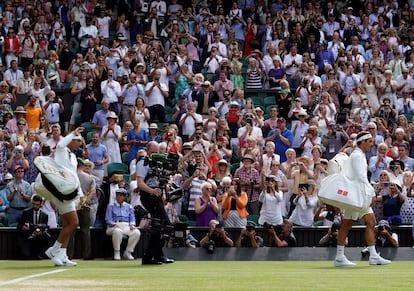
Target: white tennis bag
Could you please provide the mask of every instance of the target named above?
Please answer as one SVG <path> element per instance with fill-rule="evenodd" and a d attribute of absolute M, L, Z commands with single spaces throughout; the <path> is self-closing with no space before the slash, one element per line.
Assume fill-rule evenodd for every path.
<path fill-rule="evenodd" d="M 351 180 L 344 175 L 340 173 L 336 173 L 326 177 L 321 183 L 318 195 L 321 201 L 327 204 L 343 209 L 353 212 L 363 212 L 367 210 L 370 206 L 372 200 L 372 196 L 366 193 L 365 185 L 361 183 Z"/>
<path fill-rule="evenodd" d="M 369 208 L 372 200 L 372 196 L 371 189 L 367 189 L 365 184 L 350 179 L 347 177 L 353 175 L 349 172 L 352 170 L 349 157 L 346 153 L 340 152 L 331 159 L 328 163 L 328 176 L 322 180 L 318 194 L 321 201 L 327 204 L 343 209 L 354 212 L 362 212 Z"/>
<path fill-rule="evenodd" d="M 40 195 L 49 200 L 53 197 L 63 202 L 71 202 L 77 198 L 78 194 L 79 181 L 77 177 L 77 173 L 64 167 L 51 158 L 40 156 L 34 160 L 34 164 L 39 171 L 39 174 L 36 179 L 34 185 L 34 190 Z"/>

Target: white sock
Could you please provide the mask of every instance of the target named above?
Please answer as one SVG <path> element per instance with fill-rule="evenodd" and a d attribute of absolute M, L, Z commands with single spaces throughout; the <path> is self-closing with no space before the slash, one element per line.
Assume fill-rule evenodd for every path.
<path fill-rule="evenodd" d="M 370 252 L 370 257 L 377 257 L 378 255 L 378 253 L 376 251 L 375 246 L 368 246 L 369 254 Z"/>
<path fill-rule="evenodd" d="M 61 247 L 62 244 L 57 241 L 56 240 L 53 246 L 52 245 L 52 250 L 53 252 L 57 252 Z"/>
<path fill-rule="evenodd" d="M 337 258 L 342 257 L 344 257 L 344 250 L 345 246 L 337 245 L 337 252 L 336 256 Z"/>

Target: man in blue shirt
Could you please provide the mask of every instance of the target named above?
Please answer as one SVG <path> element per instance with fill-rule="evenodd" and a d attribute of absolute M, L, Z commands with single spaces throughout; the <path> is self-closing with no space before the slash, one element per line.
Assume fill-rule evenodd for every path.
<path fill-rule="evenodd" d="M 116 190 L 116 203 L 109 205 L 106 211 L 105 219 L 107 226 L 106 234 L 112 236 L 112 240 L 114 249 L 114 260 L 120 260 L 120 246 L 122 242 L 123 235 L 128 235 L 128 243 L 125 251 L 122 257 L 127 260 L 132 260 L 136 259 L 131 255 L 139 241 L 141 233 L 135 226 L 135 217 L 134 210 L 130 204 L 124 201 L 128 193 L 123 187 Z"/>
<path fill-rule="evenodd" d="M 266 139 L 266 143 L 268 141 L 273 141 L 275 145 L 275 153 L 279 155 L 280 157 L 280 163 L 287 161 L 286 154 L 285 155 L 286 150 L 292 147 L 293 138 L 293 134 L 290 130 L 286 128 L 286 120 L 282 117 L 280 117 L 277 121 L 277 128 L 270 131 Z"/>
<path fill-rule="evenodd" d="M 98 188 L 101 186 L 104 175 L 105 165 L 109 162 L 109 157 L 107 149 L 104 145 L 99 142 L 99 132 L 93 132 L 91 139 L 91 143 L 87 145 L 86 150 L 87 158 L 94 163 L 94 168 L 92 174 L 98 178 L 96 182 Z"/>

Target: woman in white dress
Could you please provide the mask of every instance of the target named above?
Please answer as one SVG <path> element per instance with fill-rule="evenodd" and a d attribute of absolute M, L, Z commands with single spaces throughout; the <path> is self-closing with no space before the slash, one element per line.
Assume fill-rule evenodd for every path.
<path fill-rule="evenodd" d="M 110 112 L 107 117 L 108 122 L 102 129 L 101 137 L 102 141 L 102 144 L 106 146 L 108 152 L 109 158 L 109 163 L 121 163 L 122 161 L 120 152 L 119 141 L 122 136 L 121 128 L 117 123 L 116 125 L 117 117 L 114 112 Z"/>
<path fill-rule="evenodd" d="M 315 187 L 314 183 L 309 183 L 299 189 L 299 193 L 298 194 L 293 201 L 296 206 L 293 211 L 289 219 L 296 225 L 307 227 L 313 227 L 314 210 L 318 203 L 318 198 L 315 193 Z"/>
<path fill-rule="evenodd" d="M 362 86 L 365 92 L 365 95 L 368 100 L 368 102 L 374 112 L 377 112 L 378 108 L 380 107 L 378 95 L 379 82 L 378 79 L 374 73 L 374 72 L 370 71 L 367 76 L 364 80 L 362 84 Z"/>
<path fill-rule="evenodd" d="M 265 223 L 272 225 L 279 225 L 283 223 L 283 218 L 281 212 L 281 206 L 283 199 L 283 193 L 279 189 L 277 180 L 276 176 L 271 175 L 265 178 L 265 183 L 264 185 L 266 190 L 263 190 L 259 196 L 259 200 L 262 204 L 262 205 L 258 222 L 261 226 Z"/>

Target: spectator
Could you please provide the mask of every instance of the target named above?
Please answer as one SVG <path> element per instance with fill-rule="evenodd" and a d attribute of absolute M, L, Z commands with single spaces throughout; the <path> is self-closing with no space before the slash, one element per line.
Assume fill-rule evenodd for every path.
<path fill-rule="evenodd" d="M 31 200 L 32 207 L 24 210 L 20 218 L 17 226 L 18 236 L 17 244 L 23 258 L 28 259 L 36 258 L 37 259 L 43 259 L 45 256 L 45 251 L 49 244 L 51 239 L 50 235 L 47 231 L 48 215 L 41 210 L 43 200 L 41 196 L 34 194 Z"/>
<path fill-rule="evenodd" d="M 7 197 L 6 188 L 5 186 L 4 188 L 0 190 L 0 223 L 4 225 L 7 225 L 7 215 L 9 207 L 9 202 Z M 3 176 L 3 184 L 7 185 L 9 183 L 12 181 L 13 181 L 13 175 L 9 173 L 8 173 Z"/>
<path fill-rule="evenodd" d="M 160 123 L 165 123 L 165 109 L 164 111 L 165 103 L 165 99 L 168 95 L 168 88 L 165 84 L 160 81 L 161 74 L 159 70 L 153 70 L 152 77 L 153 81 L 148 83 L 145 88 L 145 95 L 148 97 L 147 106 L 150 112 L 150 123 L 157 117 Z"/>
<path fill-rule="evenodd" d="M 16 99 L 14 95 L 9 93 L 9 86 L 6 81 L 1 81 L 0 84 L 0 119 L 1 121 L 6 113 L 11 113 L 12 111 L 12 104 L 16 102 Z"/>
<path fill-rule="evenodd" d="M 101 103 L 101 109 L 95 112 L 93 116 L 92 122 L 92 128 L 97 131 L 99 135 L 101 134 L 103 126 L 107 124 L 107 118 L 108 114 L 112 111 L 109 110 L 110 104 L 108 100 L 107 99 L 103 99 Z"/>
<path fill-rule="evenodd" d="M 102 132 L 101 136 L 102 144 L 107 147 L 109 158 L 109 163 L 120 163 L 122 162 L 120 153 L 119 142 L 121 138 L 121 129 L 117 122 L 117 117 L 114 112 L 110 112 L 107 117 L 108 123 L 102 128 Z"/>
<path fill-rule="evenodd" d="M 23 210 L 27 208 L 30 204 L 31 199 L 32 195 L 32 189 L 29 183 L 23 179 L 24 173 L 24 168 L 20 165 L 16 165 L 13 169 L 14 176 L 14 180 L 7 184 L 6 190 L 7 198 L 9 202 L 8 218 L 8 222 L 9 226 L 17 223 L 22 216 Z"/>
<path fill-rule="evenodd" d="M 95 82 L 94 78 L 90 77 L 89 76 L 86 82 L 86 87 L 82 90 L 80 98 L 81 108 L 82 106 L 81 117 L 82 123 L 85 122 L 91 122 L 96 111 L 96 105 L 98 104 L 99 96 L 98 90 L 96 88 Z"/>
<path fill-rule="evenodd" d="M 196 226 L 201 227 L 207 227 L 210 221 L 216 218 L 219 210 L 216 198 L 212 196 L 212 186 L 209 182 L 204 182 L 201 186 L 202 196 L 196 197 L 195 202 Z"/>
<path fill-rule="evenodd" d="M 337 241 L 338 231 L 340 227 L 340 223 L 336 222 L 335 222 L 328 228 L 328 232 L 319 240 L 319 244 L 320 246 L 335 247 L 337 246 Z"/>
<path fill-rule="evenodd" d="M 88 76 L 87 78 L 87 73 L 85 70 L 81 69 L 79 80 L 76 81 L 72 87 L 71 92 L 72 95 L 74 95 L 74 103 L 72 111 L 72 113 L 70 121 L 70 132 L 75 126 L 75 121 L 76 115 L 82 111 L 81 94 L 83 90 L 87 87 L 87 82 Z"/>
<path fill-rule="evenodd" d="M 248 213 L 246 209 L 248 202 L 248 197 L 246 192 L 242 191 L 241 186 L 241 181 L 237 178 L 233 178 L 232 185 L 224 195 L 222 201 L 223 217 L 226 227 L 245 227 L 247 224 L 247 219 Z"/>
<path fill-rule="evenodd" d="M 60 116 L 64 111 L 64 107 L 62 99 L 56 95 L 55 91 L 52 90 L 47 93 L 47 100 L 44 106 L 44 108 L 49 124 L 59 124 L 60 122 Z"/>
<path fill-rule="evenodd" d="M 260 211 L 259 224 L 263 225 L 266 223 L 270 225 L 281 225 L 283 221 L 281 210 L 281 206 L 283 198 L 283 193 L 279 189 L 277 178 L 276 176 L 270 175 L 265 178 L 264 189 L 261 193 L 259 197 L 259 201 L 263 204 Z"/>
<path fill-rule="evenodd" d="M 384 190 L 387 194 L 384 193 L 380 196 L 376 196 L 376 202 L 382 202 L 383 206 L 383 218 L 391 223 L 391 225 L 400 225 L 402 221 L 401 219 L 400 210 L 406 198 L 401 194 L 402 188 L 395 182 L 384 182 L 380 184 L 378 190 L 380 191 Z"/>
<path fill-rule="evenodd" d="M 111 68 L 108 71 L 108 79 L 102 82 L 101 85 L 101 91 L 103 95 L 103 96 L 109 103 L 109 109 L 117 114 L 118 116 L 120 112 L 118 104 L 118 97 L 121 96 L 121 90 L 120 83 L 115 80 L 114 77 L 114 72 Z"/>
<path fill-rule="evenodd" d="M 133 128 L 128 131 L 127 136 L 127 141 L 130 145 L 130 147 L 128 159 L 129 163 L 134 159 L 138 150 L 143 149 L 144 147 L 148 142 L 148 132 L 140 127 L 140 122 L 138 119 L 134 119 L 136 120 L 133 120 Z"/>
<path fill-rule="evenodd" d="M 413 173 L 410 171 L 406 171 L 403 173 L 402 194 L 405 198 L 405 200 L 400 210 L 402 222 L 402 224 L 409 224 L 413 221 L 414 213 L 414 199 L 412 191 L 413 179 Z"/>
<path fill-rule="evenodd" d="M 112 240 L 114 251 L 114 260 L 121 260 L 120 249 L 123 235 L 128 235 L 128 244 L 124 253 L 123 254 L 123 258 L 127 260 L 132 260 L 136 259 L 132 255 L 139 241 L 141 233 L 135 226 L 135 215 L 132 206 L 125 201 L 128 192 L 123 188 L 116 190 L 116 203 L 109 205 L 107 209 L 105 219 L 107 226 L 106 235 L 112 236 Z"/>
<path fill-rule="evenodd" d="M 102 183 L 104 175 L 105 165 L 109 162 L 109 157 L 107 149 L 104 145 L 99 142 L 99 132 L 93 132 L 91 138 L 91 142 L 86 147 L 86 157 L 94 163 L 94 168 L 92 174 L 97 177 L 97 182 L 96 180 L 97 187 L 100 187 Z"/>
<path fill-rule="evenodd" d="M 281 117 L 277 119 L 277 128 L 270 131 L 267 136 L 266 141 L 273 141 L 275 145 L 275 153 L 279 155 L 280 157 L 280 162 L 282 163 L 286 161 L 286 156 L 285 151 L 289 148 L 291 148 L 293 140 L 293 134 L 286 126 L 286 122 L 285 118 Z"/>
<path fill-rule="evenodd" d="M 316 194 L 316 184 L 312 181 L 308 180 L 308 183 L 304 184 L 299 184 L 299 190 L 298 194 L 293 200 L 293 202 L 296 206 L 292 212 L 289 218 L 292 222 L 296 225 L 307 227 L 312 227 L 313 225 L 314 210 L 318 202 L 318 198 Z"/>

